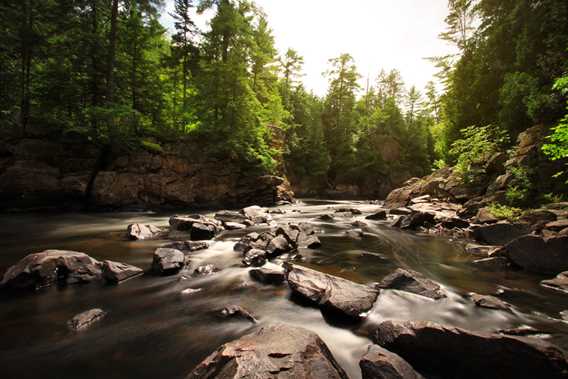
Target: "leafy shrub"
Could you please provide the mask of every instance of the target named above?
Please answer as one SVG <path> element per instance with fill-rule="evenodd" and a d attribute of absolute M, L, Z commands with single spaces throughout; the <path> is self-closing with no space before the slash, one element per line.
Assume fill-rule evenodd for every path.
<path fill-rule="evenodd" d="M 152 153 L 162 153 L 163 151 L 162 147 L 157 143 L 152 142 L 147 140 L 142 140 L 141 143 L 142 148 Z"/>
<path fill-rule="evenodd" d="M 553 133 L 548 138 L 549 143 L 543 145 L 542 150 L 552 161 L 568 158 L 568 100 L 566 103 L 566 108 L 567 114 L 562 118 L 557 126 L 553 129 Z M 557 80 L 553 88 L 561 92 L 563 95 L 568 97 L 568 74 L 565 75 Z M 560 176 L 566 174 L 566 170 L 558 173 L 554 176 Z M 568 178 L 566 182 L 568 185 Z"/>
<path fill-rule="evenodd" d="M 522 206 L 526 204 L 529 199 L 530 194 L 533 186 L 530 179 L 530 173 L 526 168 L 522 167 L 514 167 L 510 169 L 510 171 L 513 177 L 511 183 L 508 187 L 505 195 L 508 203 L 510 205 Z"/>
<path fill-rule="evenodd" d="M 491 214 L 495 217 L 501 219 L 505 219 L 511 221 L 517 221 L 522 214 L 522 209 L 496 203 L 491 203 L 488 208 Z"/>

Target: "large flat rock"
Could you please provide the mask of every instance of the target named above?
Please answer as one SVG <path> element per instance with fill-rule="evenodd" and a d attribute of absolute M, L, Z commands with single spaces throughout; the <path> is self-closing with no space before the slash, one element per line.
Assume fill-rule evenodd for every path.
<path fill-rule="evenodd" d="M 322 273 L 302 266 L 287 264 L 286 267 L 288 284 L 293 292 L 321 307 L 325 311 L 330 311 L 338 315 L 348 318 L 358 320 L 361 316 L 361 314 L 371 309 L 378 296 L 379 290 L 341 278 L 327 274 Z"/>
<path fill-rule="evenodd" d="M 324 342 L 314 333 L 302 328 L 281 324 L 263 327 L 252 333 L 223 345 L 204 360 L 185 378 L 190 379 L 204 378 L 227 379 L 270 379 L 275 378 L 314 379 L 319 378 L 340 379 L 348 377 L 336 361 Z"/>

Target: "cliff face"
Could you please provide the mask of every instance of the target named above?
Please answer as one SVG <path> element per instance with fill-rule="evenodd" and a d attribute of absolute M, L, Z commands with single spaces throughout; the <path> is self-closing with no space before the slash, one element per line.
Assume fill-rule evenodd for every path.
<path fill-rule="evenodd" d="M 127 153 L 115 153 L 104 151 L 89 143 L 71 138 L 52 140 L 41 138 L 4 138 L 0 143 L 0 209 L 21 208 L 48 206 L 62 207 L 81 204 L 105 208 L 145 208 L 236 206 L 255 204 L 268 205 L 291 200 L 292 194 L 285 179 L 273 176 L 252 174 L 250 170 L 244 169 L 236 161 L 216 160 L 209 157 L 197 146 L 182 144 L 163 146 L 163 152 L 153 153 L 142 151 Z"/>

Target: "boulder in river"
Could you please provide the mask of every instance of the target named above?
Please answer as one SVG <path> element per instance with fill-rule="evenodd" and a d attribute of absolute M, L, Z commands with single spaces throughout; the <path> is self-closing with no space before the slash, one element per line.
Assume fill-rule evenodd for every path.
<path fill-rule="evenodd" d="M 533 235 L 527 235 L 513 241 L 504 247 L 505 253 L 514 264 L 528 271 L 537 273 L 550 274 L 556 274 L 564 271 L 568 271 L 568 237 L 556 237 L 547 239 Z"/>
<path fill-rule="evenodd" d="M 175 249 L 167 248 L 159 248 L 155 250 L 153 257 L 152 268 L 153 271 L 162 275 L 170 275 L 177 274 L 185 265 L 185 255 L 180 251 Z"/>
<path fill-rule="evenodd" d="M 376 285 L 377 288 L 382 289 L 394 289 L 409 292 L 436 300 L 448 297 L 439 284 L 425 277 L 421 274 L 415 271 L 406 269 L 399 268 L 384 278 L 381 282 Z"/>
<path fill-rule="evenodd" d="M 230 222 L 238 223 L 242 224 L 248 221 L 249 219 L 248 217 L 241 213 L 237 211 L 230 211 L 224 210 L 226 211 L 220 211 L 216 213 L 214 217 L 215 219 L 225 223 Z"/>
<path fill-rule="evenodd" d="M 143 240 L 156 239 L 162 237 L 164 234 L 163 230 L 158 227 L 154 225 L 150 225 L 140 224 L 134 224 L 128 225 L 127 230 L 127 235 L 129 239 L 134 240 Z"/>
<path fill-rule="evenodd" d="M 341 278 L 327 274 L 322 273 L 302 266 L 287 264 L 286 267 L 288 283 L 293 293 L 298 295 L 318 305 L 322 310 L 347 319 L 358 320 L 361 318 L 363 313 L 371 309 L 378 295 L 379 290 Z"/>
<path fill-rule="evenodd" d="M 237 305 L 228 305 L 221 310 L 220 313 L 224 318 L 237 319 L 245 320 L 249 321 L 253 323 L 257 323 L 257 319 L 253 316 L 251 312 L 241 306 Z"/>
<path fill-rule="evenodd" d="M 377 345 L 372 344 L 368 347 L 367 351 L 360 361 L 359 364 L 362 374 L 362 379 L 420 379 L 423 377 L 414 370 L 412 366 L 401 357 Z"/>
<path fill-rule="evenodd" d="M 559 291 L 568 292 L 568 271 L 559 274 L 554 278 L 553 279 L 545 280 L 541 281 L 541 285 L 545 287 L 554 289 Z"/>
<path fill-rule="evenodd" d="M 211 264 L 207 264 L 205 265 L 198 266 L 194 271 L 193 274 L 195 276 L 208 276 L 213 274 L 219 271 L 219 270 L 215 265 Z"/>
<path fill-rule="evenodd" d="M 15 265 L 8 268 L 0 282 L 0 287 L 27 289 L 37 289 L 55 284 L 68 284 L 85 283 L 101 279 L 102 275 L 101 267 L 101 263 L 84 253 L 80 252 L 60 250 L 44 250 L 46 251 L 27 255 Z"/>
<path fill-rule="evenodd" d="M 242 263 L 246 266 L 254 266 L 256 267 L 264 265 L 266 263 L 267 255 L 267 251 L 263 250 L 255 249 L 251 249 L 246 252 L 243 255 Z"/>
<path fill-rule="evenodd" d="M 421 227 L 429 227 L 435 224 L 435 220 L 434 222 L 435 216 L 433 213 L 425 212 L 415 212 L 410 215 L 403 217 L 400 223 L 400 229 L 408 229 L 415 230 Z"/>
<path fill-rule="evenodd" d="M 263 379 L 284 378 L 307 379 L 321 378 L 336 379 L 347 379 L 347 375 L 339 365 L 323 341 L 314 333 L 305 329 L 282 324 L 278 324 L 262 327 L 252 333 L 223 345 L 204 360 L 185 378 L 190 379 L 206 378 L 217 379 L 243 379 L 248 378 Z"/>
<path fill-rule="evenodd" d="M 95 323 L 103 319 L 107 314 L 104 310 L 97 308 L 91 309 L 76 315 L 71 319 L 67 323 L 69 328 L 74 331 L 80 331 L 86 329 L 91 326 Z"/>
<path fill-rule="evenodd" d="M 371 220 L 386 220 L 387 218 L 387 214 L 386 210 L 380 210 L 378 211 L 365 217 L 366 219 Z"/>
<path fill-rule="evenodd" d="M 513 307 L 509 304 L 493 296 L 487 295 L 482 295 L 475 293 L 470 293 L 468 296 L 471 301 L 478 307 L 483 308 L 497 310 L 508 311 Z"/>
<path fill-rule="evenodd" d="M 530 232 L 527 224 L 516 224 L 505 222 L 499 222 L 501 223 L 490 224 L 479 226 L 473 229 L 473 237 L 479 242 L 492 245 L 504 245 Z"/>
<path fill-rule="evenodd" d="M 437 377 L 462 378 L 545 378 L 549 379 L 564 378 L 568 375 L 568 363 L 563 351 L 550 344 L 540 340 L 487 333 L 474 332 L 425 321 L 409 321 L 403 322 L 387 321 L 380 324 L 372 335 L 372 339 L 381 346 L 399 355 L 410 363 L 416 369 L 423 373 Z"/>
<path fill-rule="evenodd" d="M 182 251 L 183 252 L 192 252 L 200 250 L 209 249 L 209 243 L 205 241 L 195 241 L 187 240 L 185 241 L 175 241 L 162 246 L 162 247 L 166 248 L 170 248 Z"/>
<path fill-rule="evenodd" d="M 275 284 L 275 285 L 283 283 L 286 279 L 285 270 L 282 266 L 276 264 L 270 263 L 266 263 L 264 266 L 250 270 L 249 273 L 250 276 L 257 281 L 266 284 Z"/>
<path fill-rule="evenodd" d="M 196 241 L 213 239 L 217 233 L 218 234 L 224 229 L 219 221 L 200 215 L 190 215 L 188 216 L 172 216 L 169 221 L 171 228 L 178 231 L 189 232 L 191 240 Z"/>
<path fill-rule="evenodd" d="M 129 279 L 139 276 L 143 274 L 143 270 L 141 268 L 123 263 L 105 260 L 102 266 L 102 273 L 103 277 L 107 283 L 114 284 L 118 284 Z"/>

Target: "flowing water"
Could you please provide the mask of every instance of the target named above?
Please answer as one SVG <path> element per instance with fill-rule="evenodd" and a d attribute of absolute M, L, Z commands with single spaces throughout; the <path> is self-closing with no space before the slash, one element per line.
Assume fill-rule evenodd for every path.
<path fill-rule="evenodd" d="M 250 332 L 254 326 L 244 321 L 228 321 L 218 317 L 219 309 L 230 304 L 238 304 L 252 311 L 261 323 L 284 322 L 313 330 L 327 343 L 336 358 L 352 378 L 359 378 L 358 360 L 370 342 L 364 332 L 385 319 L 410 320 L 428 320 L 478 331 L 486 331 L 529 325 L 545 332 L 541 337 L 568 349 L 568 325 L 561 319 L 560 312 L 568 308 L 568 296 L 539 286 L 541 277 L 520 272 L 506 273 L 476 271 L 470 266 L 471 258 L 464 253 L 462 242 L 442 237 L 413 234 L 390 228 L 387 222 L 367 221 L 361 239 L 345 233 L 356 228 L 351 223 L 365 216 L 338 217 L 335 222 L 318 221 L 315 217 L 332 212 L 331 207 L 348 206 L 372 213 L 379 206 L 361 202 L 305 200 L 299 204 L 281 207 L 287 213 L 272 215 L 276 223 L 311 222 L 320 232 L 321 248 L 315 250 L 301 249 L 301 264 L 361 283 L 377 282 L 397 267 L 413 269 L 442 284 L 451 295 L 446 300 L 434 301 L 399 291 L 383 291 L 363 325 L 343 325 L 323 317 L 319 310 L 291 300 L 287 286 L 261 285 L 250 280 L 247 268 L 241 267 L 239 254 L 233 251 L 233 245 L 239 237 L 251 231 L 227 232 L 217 237 L 209 249 L 193 253 L 191 257 L 192 267 L 211 262 L 223 270 L 211 276 L 200 278 L 181 276 L 159 277 L 148 274 L 116 286 L 94 284 L 45 289 L 33 294 L 0 294 L 0 377 L 5 378 L 126 378 L 182 378 L 199 362 L 223 343 Z M 109 259 L 132 264 L 145 269 L 150 267 L 153 250 L 166 241 L 129 241 L 124 238 L 126 225 L 137 222 L 167 225 L 169 214 L 141 213 L 114 213 L 110 214 L 34 214 L 0 215 L 0 270 L 4 270 L 27 254 L 50 248 L 82 251 L 99 260 Z M 78 333 L 69 332 L 66 323 L 74 314 L 96 307 L 108 311 L 108 317 L 89 329 Z M 469 292 L 495 294 L 514 305 L 516 310 L 512 313 L 476 308 L 463 296 Z M 190 294 L 189 288 L 202 290 Z"/>

